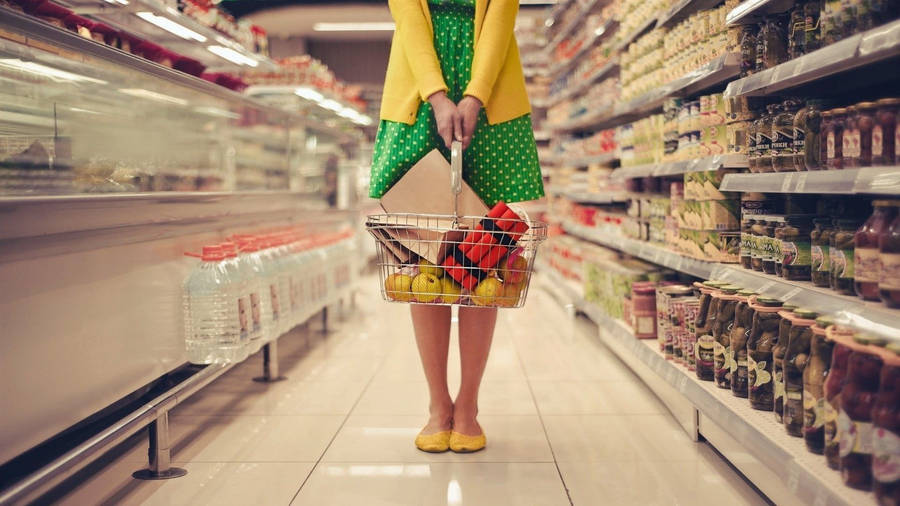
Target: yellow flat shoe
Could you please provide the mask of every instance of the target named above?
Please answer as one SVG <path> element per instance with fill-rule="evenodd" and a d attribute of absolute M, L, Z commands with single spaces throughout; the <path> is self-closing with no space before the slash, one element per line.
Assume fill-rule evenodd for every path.
<path fill-rule="evenodd" d="M 449 447 L 453 452 L 460 453 L 470 453 L 479 451 L 485 448 L 486 444 L 486 436 L 483 434 L 476 436 L 465 435 L 454 431 L 451 434 L 449 440 Z"/>
<path fill-rule="evenodd" d="M 415 440 L 415 444 L 418 449 L 425 452 L 434 453 L 438 453 L 445 452 L 449 449 L 449 445 L 451 437 L 451 432 L 450 430 L 427 435 L 419 434 Z"/>

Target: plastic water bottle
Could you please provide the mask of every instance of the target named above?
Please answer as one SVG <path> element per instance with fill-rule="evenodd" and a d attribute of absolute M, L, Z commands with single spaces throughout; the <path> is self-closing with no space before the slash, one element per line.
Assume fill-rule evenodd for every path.
<path fill-rule="evenodd" d="M 243 352 L 244 348 L 240 338 L 238 324 L 238 308 L 232 293 L 232 282 L 223 263 L 225 256 L 219 246 L 205 246 L 201 256 L 202 262 L 193 270 L 183 284 L 183 300 L 185 324 L 185 343 L 188 360 L 192 363 L 199 364 L 224 363 L 239 360 Z"/>
<path fill-rule="evenodd" d="M 288 314 L 284 311 L 284 300 L 280 283 L 280 273 L 276 253 L 274 249 L 275 244 L 272 237 L 266 236 L 259 239 L 260 250 L 259 257 L 263 267 L 264 273 L 264 291 L 267 292 L 269 302 L 272 312 L 272 321 L 270 332 L 269 339 L 274 339 L 280 336 L 284 330 L 286 324 L 284 320 Z"/>
<path fill-rule="evenodd" d="M 296 300 L 291 300 L 291 274 L 289 257 L 290 253 L 288 246 L 289 240 L 284 236 L 275 236 L 273 243 L 273 255 L 278 273 L 278 282 L 279 292 L 282 302 L 283 317 L 281 321 L 282 324 L 280 334 L 290 331 L 294 326 Z"/>
<path fill-rule="evenodd" d="M 245 276 L 237 256 L 237 246 L 232 242 L 224 242 L 220 246 L 225 257 L 222 263 L 230 280 L 230 293 L 237 307 L 239 337 L 244 348 L 242 353 L 236 357 L 237 362 L 244 359 L 250 354 L 249 345 L 252 326 L 251 319 L 251 307 L 249 281 Z"/>
<path fill-rule="evenodd" d="M 256 353 L 263 343 L 272 339 L 272 309 L 266 281 L 267 274 L 259 253 L 258 241 L 253 237 L 245 236 L 239 239 L 239 260 L 243 263 L 250 286 L 251 308 L 252 322 L 255 330 L 251 332 L 251 342 L 250 353 Z"/>

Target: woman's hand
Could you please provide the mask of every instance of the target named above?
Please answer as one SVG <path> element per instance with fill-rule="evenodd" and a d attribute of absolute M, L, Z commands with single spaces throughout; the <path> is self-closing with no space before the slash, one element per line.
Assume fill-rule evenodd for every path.
<path fill-rule="evenodd" d="M 479 113 L 482 107 L 482 102 L 478 99 L 467 94 L 458 104 L 457 108 L 462 120 L 462 134 L 463 149 L 467 149 L 471 143 L 477 123 Z"/>
<path fill-rule="evenodd" d="M 430 96 L 428 100 L 432 107 L 439 134 L 445 143 L 446 147 L 449 149 L 453 140 L 461 140 L 463 128 L 462 123 L 462 119 L 460 115 L 456 104 L 446 96 L 446 92 L 440 91 Z"/>

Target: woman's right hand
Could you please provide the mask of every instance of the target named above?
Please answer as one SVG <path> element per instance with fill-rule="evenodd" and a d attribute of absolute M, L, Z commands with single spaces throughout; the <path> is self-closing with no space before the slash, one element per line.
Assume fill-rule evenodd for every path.
<path fill-rule="evenodd" d="M 453 140 L 461 140 L 463 134 L 462 121 L 462 117 L 458 111 L 456 104 L 451 100 L 443 90 L 430 96 L 428 100 L 432 107 L 439 135 L 443 140 L 447 148 L 449 149 Z"/>

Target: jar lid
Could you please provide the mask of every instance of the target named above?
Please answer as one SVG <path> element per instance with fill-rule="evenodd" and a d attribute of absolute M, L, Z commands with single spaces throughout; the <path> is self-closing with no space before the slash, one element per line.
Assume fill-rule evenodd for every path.
<path fill-rule="evenodd" d="M 729 283 L 725 281 L 717 280 L 708 280 L 703 283 L 704 286 L 714 288 L 720 288 L 728 285 Z"/>
<path fill-rule="evenodd" d="M 742 289 L 737 292 L 738 295 L 745 297 L 749 297 L 755 295 L 759 294 L 758 293 L 752 290 L 746 289 Z"/>
<path fill-rule="evenodd" d="M 860 332 L 854 335 L 853 339 L 856 343 L 864 345 L 885 346 L 888 342 L 885 338 L 869 333 Z"/>
<path fill-rule="evenodd" d="M 823 315 L 816 318 L 816 324 L 823 329 L 835 324 L 834 320 L 831 316 Z"/>
<path fill-rule="evenodd" d="M 876 102 L 877 105 L 900 105 L 900 98 L 885 98 L 877 101 Z"/>
<path fill-rule="evenodd" d="M 756 301 L 763 306 L 768 307 L 785 307 L 782 302 L 778 299 L 770 297 L 757 297 Z"/>
<path fill-rule="evenodd" d="M 837 108 L 830 111 L 831 114 L 836 115 L 846 114 L 847 113 L 847 109 L 845 108 Z"/>
<path fill-rule="evenodd" d="M 802 308 L 798 308 L 793 311 L 796 316 L 802 319 L 814 320 L 818 318 L 819 314 L 815 311 L 810 309 Z"/>
<path fill-rule="evenodd" d="M 861 102 L 855 105 L 856 108 L 865 109 L 877 107 L 875 102 L 870 102 L 866 101 L 868 102 Z"/>
<path fill-rule="evenodd" d="M 799 307 L 795 304 L 790 303 L 786 303 L 781 307 L 786 310 L 792 312 L 798 308 Z"/>

